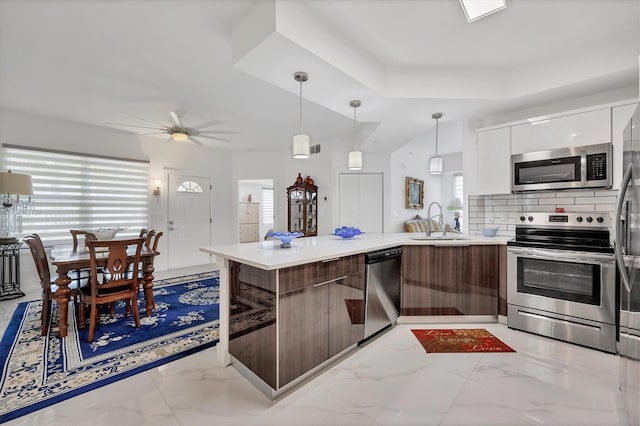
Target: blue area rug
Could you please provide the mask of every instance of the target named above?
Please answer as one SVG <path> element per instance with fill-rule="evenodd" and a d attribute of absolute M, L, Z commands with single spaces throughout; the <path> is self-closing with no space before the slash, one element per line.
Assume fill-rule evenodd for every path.
<path fill-rule="evenodd" d="M 124 318 L 124 306 L 116 306 L 116 317 L 111 319 L 108 312 L 103 313 L 92 344 L 86 341 L 88 326 L 81 330 L 77 328 L 75 312 L 70 303 L 68 337 L 60 339 L 57 318 L 57 305 L 53 304 L 52 320 L 49 335 L 44 337 L 40 336 L 40 323 L 41 301 L 24 302 L 19 304 L 0 343 L 0 354 L 4 361 L 0 385 L 0 423 L 7 421 L 69 398 L 215 345 L 218 341 L 219 295 L 218 272 L 156 281 L 154 287 L 155 309 L 150 318 L 141 313 L 141 327 L 136 330 L 132 317 Z M 144 296 L 139 301 L 141 312 L 144 312 Z"/>

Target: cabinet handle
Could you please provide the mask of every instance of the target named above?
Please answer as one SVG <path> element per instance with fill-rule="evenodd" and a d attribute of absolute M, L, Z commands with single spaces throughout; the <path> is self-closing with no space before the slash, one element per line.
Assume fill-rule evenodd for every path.
<path fill-rule="evenodd" d="M 347 275 L 345 275 L 331 280 L 329 280 L 312 285 L 313 288 L 317 287 L 322 286 L 327 284 L 345 279 L 349 276 Z"/>
<path fill-rule="evenodd" d="M 341 259 L 338 257 L 336 258 L 327 259 L 320 261 L 323 263 L 333 262 Z"/>

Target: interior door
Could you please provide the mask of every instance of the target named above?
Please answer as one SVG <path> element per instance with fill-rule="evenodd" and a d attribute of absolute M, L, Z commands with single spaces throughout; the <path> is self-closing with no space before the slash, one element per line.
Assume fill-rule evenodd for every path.
<path fill-rule="evenodd" d="M 168 177 L 168 213 L 167 234 L 168 268 L 171 269 L 210 263 L 210 256 L 199 251 L 199 247 L 211 245 L 211 181 L 209 177 L 180 174 L 169 172 Z"/>
<path fill-rule="evenodd" d="M 383 173 L 341 173 L 339 179 L 339 222 L 336 226 L 352 226 L 360 228 L 363 232 L 383 232 Z"/>

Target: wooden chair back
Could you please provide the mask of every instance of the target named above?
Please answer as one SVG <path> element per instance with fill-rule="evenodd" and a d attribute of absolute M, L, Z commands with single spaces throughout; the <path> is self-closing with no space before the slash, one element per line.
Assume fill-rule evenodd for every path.
<path fill-rule="evenodd" d="M 114 294 L 114 289 L 122 289 L 126 292 L 131 291 L 127 288 L 138 290 L 138 281 L 137 274 L 139 266 L 141 249 L 144 242 L 144 238 L 133 238 L 135 239 L 102 241 L 96 240 L 90 240 L 86 243 L 89 249 L 91 273 L 91 279 L 92 295 L 98 298 L 111 298 Z M 101 256 L 103 254 L 99 250 L 103 248 L 107 250 L 107 265 L 98 269 L 97 260 L 97 249 Z M 135 246 L 135 255 L 130 262 L 128 258 L 129 256 L 127 250 L 129 246 Z M 132 265 L 135 275 L 128 278 L 126 272 L 130 264 Z M 104 276 L 102 282 L 97 279 L 98 272 L 104 272 Z"/>
<path fill-rule="evenodd" d="M 84 237 L 85 242 L 85 246 L 86 246 L 86 242 L 90 240 L 97 240 L 97 237 L 91 232 L 83 230 L 71 229 L 70 232 L 72 236 L 73 244 L 73 250 L 77 252 L 78 246 L 78 240 L 79 242 L 78 236 L 83 235 Z"/>
<path fill-rule="evenodd" d="M 154 238 L 156 234 L 156 232 L 153 228 L 152 230 L 148 230 L 145 237 L 145 242 L 144 244 L 147 251 L 150 251 L 152 248 Z"/>
<path fill-rule="evenodd" d="M 24 238 L 23 240 L 29 248 L 31 252 L 43 291 L 50 292 L 51 280 L 50 271 L 46 252 L 43 243 L 38 234 L 33 234 Z"/>
<path fill-rule="evenodd" d="M 82 328 L 85 320 L 84 309 L 85 304 L 91 305 L 90 325 L 88 335 L 88 341 L 92 343 L 99 316 L 96 305 L 116 302 L 122 300 L 127 302 L 127 306 L 132 308 L 136 328 L 140 325 L 138 304 L 137 299 L 139 291 L 139 268 L 141 251 L 145 238 L 135 238 L 124 240 L 88 240 L 87 245 L 90 257 L 91 283 L 89 292 L 81 291 L 81 311 L 79 316 Z M 107 265 L 98 269 L 97 258 L 106 254 L 107 260 Z M 130 246 L 135 247 L 135 253 L 131 261 L 127 251 Z M 98 280 L 98 272 L 103 272 L 103 280 Z M 134 270 L 132 274 L 126 273 L 130 267 Z M 105 254 L 103 249 L 108 250 Z"/>
<path fill-rule="evenodd" d="M 164 234 L 163 233 L 162 231 L 155 234 L 152 249 L 153 251 L 156 255 L 159 254 L 157 250 L 158 245 L 160 237 Z"/>

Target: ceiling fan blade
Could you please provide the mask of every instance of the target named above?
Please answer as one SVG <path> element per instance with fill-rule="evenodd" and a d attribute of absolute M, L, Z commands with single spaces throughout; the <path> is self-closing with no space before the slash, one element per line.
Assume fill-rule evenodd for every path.
<path fill-rule="evenodd" d="M 118 123 L 104 123 L 108 125 L 113 125 L 131 127 L 142 128 L 146 129 L 157 130 L 164 130 L 165 128 L 166 127 L 161 127 L 161 128 L 145 126 L 133 125 Z"/>
<path fill-rule="evenodd" d="M 238 131 L 218 130 L 220 131 L 213 130 L 205 131 L 200 131 L 201 130 L 198 131 L 200 135 L 215 134 L 240 134 L 240 132 Z"/>
<path fill-rule="evenodd" d="M 202 142 L 192 136 L 190 136 L 189 139 L 190 141 L 199 146 L 202 146 L 203 144 Z"/>
<path fill-rule="evenodd" d="M 166 128 L 167 126 L 163 124 L 159 123 L 153 121 L 138 117 L 129 114 L 123 113 L 119 113 L 130 118 L 143 121 L 154 124 L 161 127 L 162 128 Z"/>
<path fill-rule="evenodd" d="M 220 120 L 213 120 L 207 122 L 201 123 L 192 127 L 196 129 L 202 129 L 220 124 L 224 123 L 224 121 Z"/>
<path fill-rule="evenodd" d="M 161 132 L 157 132 L 147 133 L 139 133 L 136 135 L 154 135 L 167 134 L 167 132 L 165 131 Z"/>
<path fill-rule="evenodd" d="M 182 123 L 180 118 L 175 112 L 171 111 L 170 110 L 170 114 L 176 126 L 181 127 L 185 127 Z"/>
<path fill-rule="evenodd" d="M 222 141 L 225 142 L 231 142 L 231 140 L 229 139 L 222 138 L 213 136 L 205 135 L 197 135 L 201 138 L 216 140 Z"/>

